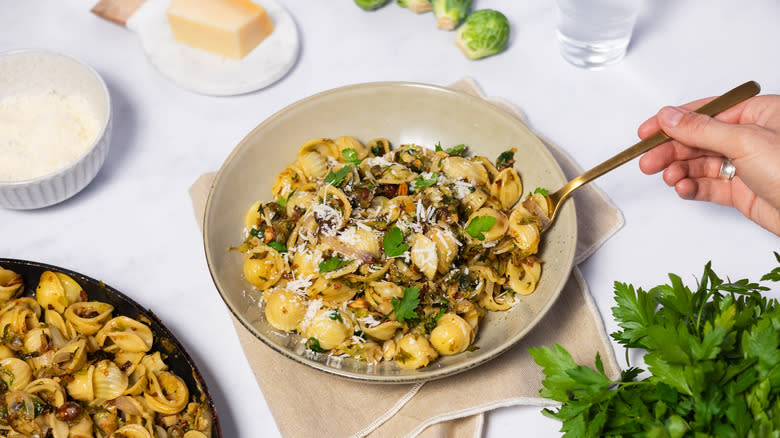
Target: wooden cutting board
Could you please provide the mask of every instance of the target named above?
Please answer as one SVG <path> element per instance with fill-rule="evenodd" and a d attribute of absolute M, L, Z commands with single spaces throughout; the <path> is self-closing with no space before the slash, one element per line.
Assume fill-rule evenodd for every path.
<path fill-rule="evenodd" d="M 171 0 L 101 0 L 91 9 L 96 15 L 125 27 L 137 34 L 151 64 L 165 76 L 181 87 L 202 94 L 223 96 L 247 93 L 269 86 L 284 77 L 296 62 L 300 48 L 297 27 L 289 13 L 275 0 L 252 0 L 265 8 L 274 25 L 274 32 L 241 60 L 224 57 L 186 45 L 175 40 L 167 20 L 166 12 Z"/>

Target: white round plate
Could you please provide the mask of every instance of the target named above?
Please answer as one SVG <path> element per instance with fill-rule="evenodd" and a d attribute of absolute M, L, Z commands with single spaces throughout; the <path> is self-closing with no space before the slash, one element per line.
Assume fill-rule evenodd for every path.
<path fill-rule="evenodd" d="M 167 20 L 166 12 L 171 0 L 147 0 L 127 21 L 127 27 L 139 35 L 143 47 L 151 63 L 165 76 L 184 88 L 201 94 L 223 96 L 242 94 L 257 90 L 272 84 L 283 77 L 295 63 L 299 52 L 299 38 L 296 24 L 288 12 L 274 0 L 255 1 L 266 9 L 274 26 L 273 33 L 242 59 L 238 60 L 218 55 L 196 48 L 188 46 L 175 40 Z"/>

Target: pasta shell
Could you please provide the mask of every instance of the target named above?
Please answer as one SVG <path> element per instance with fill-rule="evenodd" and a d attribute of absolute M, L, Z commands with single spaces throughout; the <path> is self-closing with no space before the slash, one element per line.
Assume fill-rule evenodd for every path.
<path fill-rule="evenodd" d="M 208 436 L 201 432 L 196 430 L 191 430 L 186 432 L 183 436 L 183 438 L 208 438 Z"/>
<path fill-rule="evenodd" d="M 477 332 L 480 319 L 484 316 L 484 310 L 481 309 L 472 302 L 467 300 L 461 300 L 457 302 L 454 310 L 471 326 L 475 334 Z"/>
<path fill-rule="evenodd" d="M 146 325 L 134 319 L 124 316 L 118 316 L 107 322 L 95 336 L 98 345 L 102 347 L 104 351 L 111 353 L 115 353 L 120 350 L 126 352 L 145 352 L 151 349 L 153 341 L 153 335 L 151 329 Z M 107 344 L 108 339 L 111 343 Z"/>
<path fill-rule="evenodd" d="M 476 217 L 494 217 L 496 220 L 489 230 L 483 232 L 484 239 L 484 243 L 496 241 L 505 235 L 508 229 L 509 223 L 507 216 L 502 212 L 493 208 L 483 207 L 471 214 L 467 223 L 471 223 Z"/>
<path fill-rule="evenodd" d="M 152 374 L 156 375 L 168 369 L 167 365 L 163 361 L 159 351 L 155 351 L 154 353 L 146 355 L 141 361 L 141 363 L 146 369 L 148 374 Z"/>
<path fill-rule="evenodd" d="M 307 306 L 302 297 L 296 293 L 286 289 L 276 289 L 267 291 L 263 295 L 265 306 L 265 315 L 267 320 L 271 326 L 279 330 L 290 331 L 294 330 L 301 322 L 305 315 Z"/>
<path fill-rule="evenodd" d="M 93 384 L 93 378 L 95 370 L 95 365 L 90 365 L 89 367 L 73 374 L 72 375 L 72 379 L 66 384 L 66 388 L 69 395 L 72 398 L 80 401 L 89 402 L 95 399 L 95 392 Z"/>
<path fill-rule="evenodd" d="M 386 281 L 373 281 L 365 288 L 365 296 L 371 308 L 385 315 L 389 314 L 393 310 L 392 301 L 393 298 L 399 299 L 403 297 L 403 289 L 398 285 L 394 283 Z"/>
<path fill-rule="evenodd" d="M 351 149 L 355 150 L 357 158 L 362 160 L 367 157 L 369 152 L 367 147 L 363 145 L 360 141 L 353 137 L 349 136 L 343 136 L 335 139 L 334 142 L 339 152 L 338 158 L 344 162 L 342 152 L 345 149 Z"/>
<path fill-rule="evenodd" d="M 189 393 L 186 385 L 184 381 L 176 375 L 169 372 L 162 372 L 158 376 L 151 378 L 149 387 L 144 394 L 144 398 L 150 409 L 164 415 L 172 415 L 181 411 L 186 405 L 189 399 Z"/>
<path fill-rule="evenodd" d="M 102 400 L 110 400 L 120 396 L 124 393 L 128 386 L 128 378 L 113 361 L 103 360 L 96 364 L 93 376 L 94 392 L 95 398 Z"/>
<path fill-rule="evenodd" d="M 24 392 L 35 395 L 54 407 L 59 407 L 65 403 L 66 399 L 65 393 L 61 385 L 53 379 L 47 378 L 41 378 L 31 382 L 24 388 Z"/>
<path fill-rule="evenodd" d="M 518 205 L 512 211 L 509 218 L 508 234 L 513 238 L 515 246 L 525 255 L 536 254 L 541 236 L 538 227 L 534 218 L 527 209 Z"/>
<path fill-rule="evenodd" d="M 47 433 L 52 438 L 69 438 L 69 424 L 58 419 L 54 413 L 50 412 L 42 415 L 36 419 L 36 423 L 49 429 Z"/>
<path fill-rule="evenodd" d="M 430 280 L 432 280 L 436 274 L 438 267 L 438 256 L 436 244 L 429 238 L 422 234 L 417 234 L 416 233 L 411 251 L 411 259 L 413 264 Z"/>
<path fill-rule="evenodd" d="M 148 385 L 148 378 L 146 369 L 141 363 L 135 367 L 132 373 L 128 375 L 128 387 L 124 394 L 127 395 L 141 395 L 146 389 Z"/>
<path fill-rule="evenodd" d="M 22 275 L 15 272 L 1 267 L 0 268 L 0 302 L 3 302 L 13 298 L 22 292 L 24 284 Z"/>
<path fill-rule="evenodd" d="M 292 217 L 296 210 L 305 211 L 310 207 L 316 203 L 317 197 L 313 191 L 307 191 L 299 190 L 288 197 L 286 211 L 287 217 Z"/>
<path fill-rule="evenodd" d="M 382 156 L 385 154 L 390 152 L 390 142 L 385 138 L 375 138 L 366 143 L 367 150 L 371 151 L 374 155 L 378 156 Z"/>
<path fill-rule="evenodd" d="M 332 220 L 335 222 L 332 226 L 339 230 L 345 226 L 352 213 L 352 207 L 348 198 L 343 191 L 338 188 L 331 185 L 325 185 L 319 196 L 324 200 L 321 202 L 339 213 L 338 218 L 332 218 L 326 217 L 322 220 Z M 314 210 L 318 217 L 321 216 L 317 210 Z"/>
<path fill-rule="evenodd" d="M 93 423 L 91 418 L 87 415 L 83 415 L 76 423 L 70 425 L 68 438 L 89 438 L 93 437 Z"/>
<path fill-rule="evenodd" d="M 56 330 L 63 338 L 66 342 L 72 339 L 78 334 L 72 324 L 64 319 L 63 315 L 53 310 L 46 309 L 44 313 L 44 322 L 51 328 Z"/>
<path fill-rule="evenodd" d="M 313 249 L 309 246 L 306 247 L 295 251 L 291 267 L 294 277 L 300 279 L 312 279 L 319 276 L 318 267 L 323 255 L 319 249 Z"/>
<path fill-rule="evenodd" d="M 382 175 L 377 180 L 378 183 L 383 184 L 397 184 L 408 183 L 414 180 L 418 175 L 405 166 L 396 163 L 392 163 L 384 169 Z"/>
<path fill-rule="evenodd" d="M 261 217 L 259 211 L 262 205 L 262 201 L 257 201 L 251 205 L 245 214 L 244 222 L 246 230 L 250 230 L 257 227 L 261 221 Z"/>
<path fill-rule="evenodd" d="M 350 300 L 357 294 L 358 290 L 338 280 L 330 280 L 320 276 L 310 287 L 307 292 L 312 297 L 322 299 L 325 304 L 335 306 Z"/>
<path fill-rule="evenodd" d="M 298 156 L 298 158 L 305 176 L 310 179 L 317 178 L 324 178 L 328 172 L 328 164 L 326 159 L 320 154 L 316 152 L 307 152 Z"/>
<path fill-rule="evenodd" d="M 124 373 L 129 375 L 135 371 L 144 356 L 144 352 L 136 352 L 118 351 L 114 356 L 114 361 Z"/>
<path fill-rule="evenodd" d="M 352 336 L 353 331 L 349 324 L 349 320 L 347 316 L 338 310 L 324 309 L 320 309 L 312 319 L 307 328 L 304 336 L 307 338 L 313 337 L 317 339 L 321 348 L 325 350 L 330 350 L 338 346 Z"/>
<path fill-rule="evenodd" d="M 17 358 L 8 358 L 0 360 L 0 378 L 5 384 L 9 391 L 21 391 L 29 384 L 32 379 L 32 368 L 24 361 Z"/>
<path fill-rule="evenodd" d="M 503 209 L 508 210 L 515 205 L 522 195 L 523 189 L 522 183 L 518 174 L 513 168 L 507 168 L 500 171 L 491 185 L 491 195 L 498 199 Z"/>
<path fill-rule="evenodd" d="M 314 138 L 303 144 L 299 150 L 298 155 L 299 155 L 311 152 L 316 152 L 325 157 L 337 158 L 340 157 L 340 149 L 333 140 L 326 138 Z"/>
<path fill-rule="evenodd" d="M 286 167 L 277 177 L 272 187 L 272 191 L 273 201 L 281 197 L 286 199 L 293 191 L 308 183 L 308 179 L 304 171 L 298 162 L 296 162 Z"/>
<path fill-rule="evenodd" d="M 55 375 L 62 375 L 71 374 L 81 369 L 86 364 L 87 358 L 87 343 L 85 338 L 81 337 L 77 337 L 61 348 L 55 353 L 52 359 L 52 365 Z"/>
<path fill-rule="evenodd" d="M 507 274 L 509 278 L 508 285 L 512 290 L 521 295 L 529 295 L 534 292 L 538 281 L 541 275 L 541 263 L 539 259 L 531 257 L 518 264 L 510 262 L 507 267 Z"/>
<path fill-rule="evenodd" d="M 29 354 L 34 353 L 42 354 L 49 350 L 52 347 L 50 329 L 46 328 L 37 328 L 29 331 L 25 334 L 23 343 L 25 352 Z"/>
<path fill-rule="evenodd" d="M 64 315 L 66 320 L 71 323 L 77 332 L 89 336 L 94 335 L 102 327 L 104 323 L 110 319 L 114 307 L 107 303 L 95 301 L 91 302 L 79 302 L 71 304 L 65 311 Z"/>
<path fill-rule="evenodd" d="M 493 182 L 499 173 L 494 164 L 490 160 L 483 156 L 476 156 L 472 158 L 472 160 L 479 163 L 484 166 L 488 173 L 489 181 Z"/>
<path fill-rule="evenodd" d="M 480 296 L 479 303 L 484 309 L 492 311 L 502 311 L 507 310 L 513 306 L 514 302 L 513 294 L 503 292 L 501 287 L 496 287 L 495 283 L 492 283 L 489 288 L 486 288 L 485 292 Z"/>
<path fill-rule="evenodd" d="M 475 185 L 484 185 L 488 184 L 489 180 L 488 172 L 481 163 L 472 161 L 461 157 L 451 156 L 443 159 L 442 164 L 442 172 L 448 177 L 455 180 L 466 180 Z"/>
<path fill-rule="evenodd" d="M 15 357 L 15 354 L 13 350 L 4 345 L 0 345 L 0 360 L 5 359 L 11 357 Z"/>
<path fill-rule="evenodd" d="M 260 245 L 251 249 L 244 262 L 243 269 L 244 276 L 249 282 L 260 290 L 264 290 L 269 288 L 278 282 L 284 270 L 284 263 L 280 254 L 275 250 L 265 245 Z"/>
<path fill-rule="evenodd" d="M 454 313 L 446 313 L 440 317 L 436 326 L 432 331 L 430 335 L 430 344 L 437 350 L 439 354 L 448 355 L 459 353 L 464 351 L 474 341 L 474 332 L 469 324 L 462 318 Z"/>
<path fill-rule="evenodd" d="M 449 271 L 452 262 L 459 253 L 459 248 L 462 244 L 457 239 L 451 230 L 438 227 L 433 227 L 429 230 L 428 235 L 435 245 L 437 253 L 437 269 L 440 274 L 444 274 Z"/>
<path fill-rule="evenodd" d="M 136 424 L 130 424 L 122 427 L 113 432 L 108 438 L 153 438 L 151 434 L 142 425 Z"/>
<path fill-rule="evenodd" d="M 375 232 L 369 229 L 354 227 L 349 227 L 337 236 L 339 241 L 340 241 L 354 250 L 353 252 L 369 254 L 375 259 L 379 259 L 381 252 L 379 240 Z"/>
<path fill-rule="evenodd" d="M 476 189 L 473 191 L 471 191 L 465 194 L 461 200 L 465 211 L 468 215 L 477 210 L 481 207 L 488 201 L 489 197 L 487 193 L 481 189 Z"/>
<path fill-rule="evenodd" d="M 397 341 L 396 353 L 394 357 L 395 362 L 400 368 L 407 369 L 414 369 L 427 366 L 429 362 L 439 356 L 437 351 L 432 347 L 427 339 L 423 335 L 417 334 L 407 334 Z"/>
<path fill-rule="evenodd" d="M 361 326 L 361 330 L 369 337 L 376 340 L 386 341 L 394 337 L 397 331 L 403 327 L 403 324 L 393 320 L 388 320 L 372 327 Z"/>

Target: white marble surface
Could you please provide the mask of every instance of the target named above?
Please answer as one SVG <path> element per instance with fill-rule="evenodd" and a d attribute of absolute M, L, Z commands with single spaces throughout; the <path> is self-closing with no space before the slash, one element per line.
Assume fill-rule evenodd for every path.
<path fill-rule="evenodd" d="M 476 7 L 502 9 L 514 27 L 508 51 L 478 62 L 468 61 L 453 45 L 454 34 L 436 30 L 430 15 L 417 16 L 392 4 L 374 13 L 363 12 L 348 0 L 300 0 L 284 3 L 299 25 L 302 55 L 289 74 L 276 84 L 258 92 L 229 98 L 208 97 L 185 91 L 164 78 L 148 62 L 134 33 L 89 14 L 93 0 L 0 1 L 0 50 L 35 47 L 64 51 L 90 63 L 104 76 L 111 91 L 115 113 L 114 138 L 104 169 L 84 191 L 63 204 L 37 211 L 0 211 L 0 255 L 59 265 L 101 279 L 155 310 L 190 350 L 205 375 L 222 420 L 225 437 L 279 436 L 277 429 L 240 349 L 227 311 L 211 282 L 186 189 L 201 173 L 217 169 L 234 145 L 262 120 L 287 105 L 316 92 L 346 84 L 383 80 L 407 80 L 446 85 L 466 75 L 475 78 L 489 95 L 502 97 L 521 107 L 533 127 L 567 150 L 584 167 L 592 166 L 636 141 L 636 126 L 663 105 L 720 93 L 751 78 L 762 84 L 765 92 L 780 93 L 780 58 L 778 54 L 780 4 L 774 0 L 744 2 L 651 0 L 644 7 L 627 59 L 603 71 L 584 71 L 566 64 L 558 54 L 554 32 L 554 2 L 539 0 L 514 1 L 476 0 Z M 617 328 L 610 316 L 613 280 L 649 287 L 665 280 L 671 270 L 692 281 L 709 259 L 721 275 L 756 278 L 774 266 L 773 250 L 780 250 L 780 239 L 744 219 L 738 212 L 717 206 L 682 201 L 655 176 L 644 176 L 634 161 L 597 181 L 623 211 L 627 225 L 581 267 L 610 332 Z M 533 436 L 559 436 L 557 422 L 543 417 L 537 408 L 506 408 L 487 415 L 486 437 L 516 436 L 519 430 Z"/>

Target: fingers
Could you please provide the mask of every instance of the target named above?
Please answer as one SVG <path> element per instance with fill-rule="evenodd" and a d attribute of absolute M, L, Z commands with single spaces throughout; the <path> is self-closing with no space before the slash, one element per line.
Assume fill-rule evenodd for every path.
<path fill-rule="evenodd" d="M 712 178 L 704 178 L 702 179 L 683 179 L 677 182 L 674 187 L 679 196 L 684 199 L 689 200 L 707 201 L 726 206 L 733 206 L 732 199 L 732 189 L 730 181 L 723 180 Z"/>
<path fill-rule="evenodd" d="M 716 153 L 686 146 L 675 141 L 671 141 L 658 146 L 645 154 L 640 158 L 639 163 L 640 170 L 646 174 L 654 174 L 666 168 L 676 161 L 688 160 L 705 156 L 722 156 Z"/>
<path fill-rule="evenodd" d="M 686 161 L 676 161 L 669 165 L 664 172 L 663 178 L 667 185 L 674 186 L 680 181 L 684 179 L 717 178 L 723 161 L 721 158 L 711 157 L 703 157 Z"/>
<path fill-rule="evenodd" d="M 715 118 L 727 123 L 750 123 L 743 119 L 743 115 L 748 109 L 753 109 L 761 103 L 758 98 L 753 98 L 753 103 L 749 100 L 734 106 L 718 114 Z M 638 129 L 638 134 L 640 138 L 646 138 L 661 129 L 656 115 L 650 118 L 641 124 Z M 699 99 L 680 106 L 680 108 L 690 111 L 694 111 L 709 102 L 715 99 L 715 97 L 709 97 L 707 98 Z M 748 112 L 752 114 L 752 111 L 747 111 Z"/>

